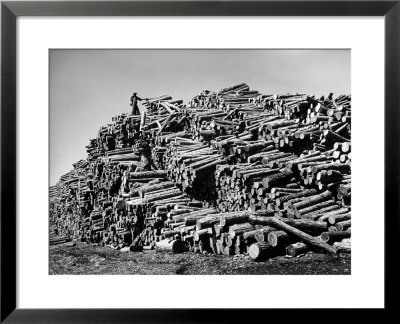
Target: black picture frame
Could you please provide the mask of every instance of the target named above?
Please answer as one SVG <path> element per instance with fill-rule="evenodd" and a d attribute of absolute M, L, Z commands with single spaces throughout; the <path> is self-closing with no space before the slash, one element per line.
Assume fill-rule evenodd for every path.
<path fill-rule="evenodd" d="M 219 309 L 215 310 L 155 309 L 16 309 L 16 302 L 16 173 L 16 129 L 16 19 L 20 16 L 385 16 L 385 99 L 385 138 L 385 303 L 385 316 L 396 307 L 396 299 L 391 297 L 398 286 L 397 267 L 391 266 L 392 258 L 396 258 L 397 254 L 395 239 L 399 237 L 400 194 L 399 196 L 400 115 L 400 0 L 390 1 L 260 1 L 167 1 L 124 1 L 120 2 L 104 1 L 99 2 L 83 1 L 1 1 L 1 241 L 1 322 L 10 323 L 92 323 L 159 322 L 191 323 L 204 322 L 234 322 L 243 317 L 251 315 L 254 320 L 265 315 L 265 310 L 242 310 Z M 383 320 L 381 311 L 378 319 Z"/>

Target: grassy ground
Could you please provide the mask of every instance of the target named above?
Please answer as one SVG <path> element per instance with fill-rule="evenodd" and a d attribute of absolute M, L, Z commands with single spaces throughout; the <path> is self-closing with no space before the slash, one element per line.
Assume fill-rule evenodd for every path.
<path fill-rule="evenodd" d="M 148 251 L 142 252 L 122 252 L 106 247 L 91 246 L 83 243 L 78 243 L 73 247 L 68 247 L 63 244 L 50 247 L 49 274 L 81 274 L 85 275 L 94 274 L 136 274 L 145 275 L 178 274 L 191 275 L 252 274 L 350 274 L 351 269 L 351 258 L 349 254 L 330 255 L 314 253 L 308 253 L 299 257 L 277 257 L 264 262 L 253 262 L 246 256 L 203 255 L 190 253 L 174 254 L 163 252 Z"/>

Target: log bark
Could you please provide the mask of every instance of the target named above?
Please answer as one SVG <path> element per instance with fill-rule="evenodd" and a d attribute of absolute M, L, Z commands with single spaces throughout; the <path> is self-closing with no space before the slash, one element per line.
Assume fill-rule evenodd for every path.
<path fill-rule="evenodd" d="M 305 197 L 314 195 L 318 193 L 318 191 L 314 189 L 309 189 L 296 193 L 290 194 L 286 196 L 278 198 L 275 200 L 275 204 L 278 206 L 280 206 L 284 203 L 292 199 L 301 197 Z"/>
<path fill-rule="evenodd" d="M 318 195 L 313 196 L 303 199 L 303 201 L 289 205 L 291 206 L 289 207 L 295 211 L 312 205 L 327 200 L 332 197 L 332 193 L 330 191 L 326 190 L 326 191 Z"/>
<path fill-rule="evenodd" d="M 145 198 L 148 203 L 149 201 L 149 203 L 154 201 L 168 199 L 166 198 L 178 197 L 182 195 L 182 192 L 178 189 L 171 189 L 173 190 L 164 191 L 153 194 L 150 194 Z"/>
<path fill-rule="evenodd" d="M 228 226 L 239 223 L 243 223 L 248 222 L 250 212 L 245 211 L 243 212 L 223 213 L 219 214 L 220 218 L 220 225 L 221 227 L 225 226 Z"/>
<path fill-rule="evenodd" d="M 323 207 L 331 206 L 335 204 L 333 200 L 326 200 L 328 201 L 323 201 L 314 205 L 300 209 L 297 209 L 295 212 L 296 217 L 299 218 L 300 218 L 304 215 L 315 211 L 318 212 L 318 210 L 325 208 Z"/>
<path fill-rule="evenodd" d="M 351 236 L 351 231 L 347 230 L 348 231 L 325 232 L 323 233 L 321 235 L 321 240 L 326 243 L 332 244 L 335 242 L 343 240 L 341 239 L 350 238 Z"/>
<path fill-rule="evenodd" d="M 201 218 L 196 221 L 196 229 L 199 230 L 210 227 L 212 227 L 214 224 L 219 223 L 220 219 L 221 218 L 217 215 L 208 215 L 208 216 Z"/>
<path fill-rule="evenodd" d="M 351 219 L 351 212 L 343 214 L 332 215 L 328 217 L 328 223 L 332 225 L 336 224 L 337 222 L 341 222 L 346 221 Z"/>
<path fill-rule="evenodd" d="M 334 242 L 333 246 L 337 249 L 338 252 L 345 253 L 351 253 L 351 240 L 349 237 L 348 239 L 344 239 L 340 242 Z"/>
<path fill-rule="evenodd" d="M 325 213 L 335 211 L 340 209 L 339 206 L 334 204 L 324 208 L 317 210 L 313 212 L 302 215 L 301 216 L 302 219 L 317 220 Z"/>
<path fill-rule="evenodd" d="M 336 227 L 338 231 L 342 231 L 347 230 L 350 226 L 351 228 L 351 221 L 350 219 L 345 221 L 335 223 L 335 227 Z"/>
<path fill-rule="evenodd" d="M 186 249 L 184 242 L 180 240 L 174 240 L 167 239 L 157 242 L 155 242 L 156 249 L 160 251 L 166 251 L 171 252 L 175 254 L 177 253 L 181 253 L 185 252 L 185 247 Z"/>
<path fill-rule="evenodd" d="M 145 194 L 150 192 L 159 190 L 163 189 L 172 188 L 174 187 L 174 183 L 172 182 L 165 182 L 161 183 L 152 185 L 147 185 L 143 186 L 138 189 L 138 193 L 140 198 L 143 198 Z"/>
<path fill-rule="evenodd" d="M 271 231 L 268 235 L 268 243 L 273 247 L 286 245 L 294 241 L 296 239 L 292 237 L 285 232 L 281 230 L 279 231 Z"/>
<path fill-rule="evenodd" d="M 319 216 L 318 221 L 323 222 L 328 222 L 329 217 L 332 216 L 341 214 L 345 214 L 349 213 L 349 209 L 345 207 L 339 209 L 323 214 L 320 218 Z"/>
<path fill-rule="evenodd" d="M 264 188 L 270 188 L 277 184 L 281 183 L 289 179 L 293 174 L 293 172 L 289 170 L 284 170 L 280 172 L 266 177 L 262 179 L 262 184 Z"/>
<path fill-rule="evenodd" d="M 294 243 L 287 246 L 286 249 L 287 254 L 294 257 L 305 253 L 309 251 L 309 247 L 305 244 L 301 242 L 297 242 L 299 243 Z"/>
<path fill-rule="evenodd" d="M 249 223 L 244 223 L 242 224 L 236 224 L 229 227 L 229 235 L 232 239 L 236 237 L 237 236 L 242 235 L 246 232 L 248 232 L 254 230 L 254 226 Z"/>
<path fill-rule="evenodd" d="M 217 212 L 216 209 L 212 208 L 203 208 L 205 209 L 195 210 L 197 211 L 192 211 L 182 214 L 178 215 L 174 215 L 172 218 L 176 221 L 178 222 L 183 221 L 185 222 L 185 225 L 195 225 L 193 223 L 189 224 L 187 223 L 187 219 L 191 219 L 193 217 L 203 216 L 204 217 L 209 214 L 215 213 Z"/>
<path fill-rule="evenodd" d="M 133 172 L 132 172 L 129 174 L 129 178 L 132 180 L 146 178 L 166 178 L 167 174 L 167 172 L 162 170 L 154 170 L 152 171 Z"/>
<path fill-rule="evenodd" d="M 328 163 L 326 164 L 322 164 L 314 166 L 311 167 L 312 174 L 313 173 L 317 173 L 318 171 L 325 170 L 336 170 L 346 172 L 350 171 L 351 167 L 349 165 L 338 163 Z"/>
<path fill-rule="evenodd" d="M 208 236 L 212 235 L 212 231 L 211 228 L 207 228 L 199 230 L 198 230 L 194 232 L 193 236 L 195 241 L 198 241 L 205 238 L 210 237 Z"/>
<path fill-rule="evenodd" d="M 181 229 L 172 229 L 174 230 L 164 231 L 162 234 L 163 237 L 165 238 L 169 238 L 174 236 L 175 235 L 180 234 Z"/>
<path fill-rule="evenodd" d="M 263 242 L 264 240 L 264 233 L 266 233 L 266 235 L 271 231 L 276 230 L 275 228 L 268 226 L 264 226 L 264 227 L 256 229 L 255 230 L 243 233 L 243 239 L 245 240 L 249 240 L 253 239 L 259 241 L 257 242 Z M 258 240 L 257 237 L 258 236 L 262 236 L 262 241 Z"/>
<path fill-rule="evenodd" d="M 258 231 L 258 232 L 255 236 L 256 241 L 260 243 L 268 241 L 268 234 L 273 231 L 276 231 L 276 228 L 270 226 L 266 226 L 264 227 Z"/>
<path fill-rule="evenodd" d="M 250 246 L 249 251 L 249 256 L 251 260 L 256 261 L 265 261 L 273 257 L 284 254 L 284 249 L 282 249 L 278 247 L 274 247 L 272 246 L 268 243 L 255 243 Z"/>
<path fill-rule="evenodd" d="M 306 219 L 294 219 L 292 220 L 286 220 L 284 221 L 285 223 L 309 234 L 319 234 L 327 230 L 328 226 L 326 222 L 319 222 Z"/>
<path fill-rule="evenodd" d="M 272 213 L 270 216 L 262 216 L 250 215 L 249 218 L 249 223 L 253 224 L 254 225 L 271 225 L 270 218 L 274 216 Z"/>

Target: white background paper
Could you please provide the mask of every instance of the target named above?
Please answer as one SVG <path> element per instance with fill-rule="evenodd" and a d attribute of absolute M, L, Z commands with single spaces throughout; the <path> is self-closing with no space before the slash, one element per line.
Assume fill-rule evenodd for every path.
<path fill-rule="evenodd" d="M 203 307 L 218 308 L 259 307 L 263 308 L 298 307 L 383 307 L 384 283 L 384 203 L 384 159 L 384 18 L 272 18 L 268 17 L 240 18 L 233 17 L 219 18 L 146 18 L 38 18 L 18 17 L 18 183 L 17 306 L 24 308 L 135 308 L 159 307 L 194 308 Z M 48 276 L 48 52 L 50 48 L 303 48 L 350 48 L 352 57 L 352 189 L 352 275 L 308 276 L 134 276 Z M 179 287 L 172 296 L 163 296 L 161 287 Z M 118 298 L 107 298 L 117 292 Z"/>

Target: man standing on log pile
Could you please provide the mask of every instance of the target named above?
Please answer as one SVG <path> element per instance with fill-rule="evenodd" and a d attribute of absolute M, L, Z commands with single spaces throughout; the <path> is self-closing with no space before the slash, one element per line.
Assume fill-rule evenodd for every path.
<path fill-rule="evenodd" d="M 138 97 L 136 92 L 134 92 L 131 98 L 131 104 L 132 108 L 131 115 L 140 115 L 140 112 L 138 106 L 138 101 L 140 101 L 144 100 Z M 146 100 L 148 100 L 148 98 L 143 99 Z"/>
<path fill-rule="evenodd" d="M 155 166 L 151 157 L 151 150 L 149 145 L 147 141 L 142 139 L 141 139 L 137 141 L 137 148 L 140 155 L 140 159 L 142 166 L 145 171 L 150 171 L 153 167 L 153 169 L 157 170 L 157 167 Z"/>

